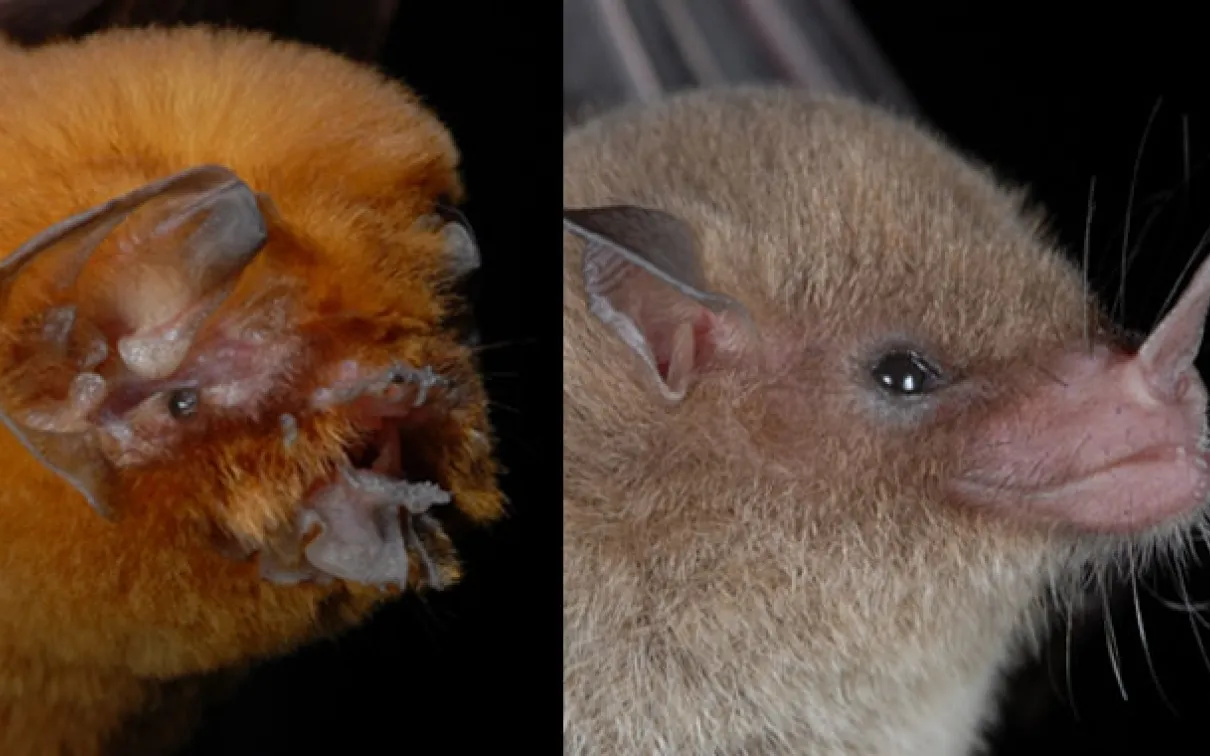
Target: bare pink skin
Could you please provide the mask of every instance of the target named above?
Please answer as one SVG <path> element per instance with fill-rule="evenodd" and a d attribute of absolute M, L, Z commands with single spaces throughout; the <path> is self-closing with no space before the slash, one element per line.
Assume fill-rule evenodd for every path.
<path fill-rule="evenodd" d="M 954 484 L 956 491 L 973 502 L 1090 531 L 1127 534 L 1154 526 L 1202 507 L 1210 493 L 1210 455 L 1207 451 L 1207 390 L 1193 363 L 1201 344 L 1210 297 L 1210 263 L 1204 262 L 1178 302 L 1135 354 L 1122 354 L 1102 345 L 1063 354 L 1045 368 L 1051 379 L 1039 382 L 1009 409 L 993 416 L 976 430 L 965 468 Z"/>

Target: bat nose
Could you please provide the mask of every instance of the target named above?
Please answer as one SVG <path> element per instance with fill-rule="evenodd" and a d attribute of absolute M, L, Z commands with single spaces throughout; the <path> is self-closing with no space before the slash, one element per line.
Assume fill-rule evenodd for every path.
<path fill-rule="evenodd" d="M 1210 456 L 1205 451 L 1207 391 L 1195 368 L 1176 351 L 1157 350 L 1161 363 L 1143 354 L 1128 355 L 1104 346 L 1091 351 L 1081 348 L 1056 356 L 1049 366 L 1053 381 L 1034 378 L 1011 406 L 991 415 L 972 430 L 963 473 L 956 479 L 955 489 L 969 504 L 1001 506 L 1029 517 L 1053 519 L 1096 532 L 1132 533 L 1201 507 L 1210 488 Z"/>
<path fill-rule="evenodd" d="M 1184 406 L 1192 404 L 1204 405 L 1206 400 L 1206 391 L 1204 382 L 1192 362 L 1187 363 L 1183 360 L 1176 364 L 1166 364 L 1156 365 L 1141 361 L 1132 367 L 1136 368 L 1137 382 L 1146 396 L 1142 404 L 1176 405 Z M 1196 346 L 1192 353 L 1196 354 Z"/>
<path fill-rule="evenodd" d="M 1201 264 L 1190 283 L 1172 309 L 1146 339 L 1136 355 L 1137 365 L 1158 399 L 1169 401 L 1183 401 L 1195 385 L 1200 387 L 1202 383 L 1193 365 L 1202 344 L 1207 313 L 1210 308 L 1210 258 Z"/>

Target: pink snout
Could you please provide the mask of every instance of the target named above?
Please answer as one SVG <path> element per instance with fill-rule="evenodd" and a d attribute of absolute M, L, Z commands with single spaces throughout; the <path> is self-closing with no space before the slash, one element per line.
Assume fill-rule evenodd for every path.
<path fill-rule="evenodd" d="M 1062 523 L 1090 531 L 1132 533 L 1187 515 L 1202 508 L 1210 494 L 1210 457 L 1207 453 L 1207 390 L 1193 363 L 1200 348 L 1210 296 L 1210 266 L 1204 262 L 1180 300 L 1134 355 L 1123 354 L 1105 345 L 1077 347 L 1057 356 L 1045 369 L 1021 367 L 1035 372 L 1024 381 L 1025 395 L 1008 409 L 987 419 L 974 433 L 961 474 L 954 480 L 954 491 L 971 504 L 997 507 L 1033 519 Z"/>

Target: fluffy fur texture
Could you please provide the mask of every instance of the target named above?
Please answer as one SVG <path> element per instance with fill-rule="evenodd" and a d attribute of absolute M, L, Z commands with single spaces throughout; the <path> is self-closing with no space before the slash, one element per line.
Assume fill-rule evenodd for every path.
<path fill-rule="evenodd" d="M 341 359 L 379 365 L 393 359 L 440 367 L 453 378 L 466 402 L 426 426 L 421 457 L 434 480 L 453 494 L 459 516 L 474 523 L 493 520 L 501 511 L 482 390 L 469 353 L 441 323 L 462 305 L 453 295 L 441 238 L 434 229 L 413 224 L 441 198 L 458 199 L 457 152 L 442 124 L 400 85 L 334 55 L 257 35 L 199 30 L 116 32 L 30 51 L 0 47 L 0 249 L 10 251 L 48 225 L 165 175 L 207 162 L 226 165 L 276 206 L 268 244 L 244 274 L 231 298 L 240 303 L 267 285 L 286 284 L 294 324 L 307 348 L 283 367 L 299 391 Z M 291 515 L 308 488 L 331 473 L 358 431 L 351 419 L 333 412 L 301 423 L 296 443 L 286 448 L 272 408 L 241 423 L 214 427 L 156 463 L 123 474 L 114 523 L 100 518 L 66 482 L 34 460 L 12 435 L 0 432 L 0 750 L 3 754 L 104 754 L 136 716 L 163 698 L 159 684 L 277 654 L 361 620 L 390 593 L 349 583 L 274 585 L 259 578 L 256 562 L 230 558 L 221 544 L 261 544 Z M 455 580 L 459 568 L 446 549 L 441 576 Z M 11 301 L 3 314 L 6 329 L 24 313 Z M 414 563 L 411 587 L 424 588 L 424 577 Z M 165 700 L 191 698 L 176 691 Z"/>
<path fill-rule="evenodd" d="M 1074 586 L 1078 564 L 1108 565 L 1120 541 L 1077 536 L 957 504 L 943 490 L 969 422 L 996 401 L 1011 401 L 1010 378 L 1032 363 L 1046 365 L 1053 349 L 1086 343 L 1086 323 L 1097 341 L 1117 338 L 1088 304 L 1079 272 L 1056 252 L 1018 196 L 919 128 L 865 105 L 776 90 L 741 90 L 683 94 L 656 106 L 620 110 L 565 135 L 563 202 L 569 208 L 631 204 L 665 211 L 687 221 L 697 235 L 709 288 L 745 304 L 763 336 L 759 358 L 709 370 L 679 403 L 664 402 L 636 354 L 588 309 L 579 239 L 565 233 L 564 312 L 565 753 L 573 754 L 900 754 L 957 756 L 977 747 L 1005 665 L 1041 626 L 1047 585 Z M 863 365 L 895 337 L 923 344 L 984 391 L 921 422 L 889 412 L 876 401 Z M 1153 530 L 1154 543 L 1166 543 L 1173 530 Z"/>

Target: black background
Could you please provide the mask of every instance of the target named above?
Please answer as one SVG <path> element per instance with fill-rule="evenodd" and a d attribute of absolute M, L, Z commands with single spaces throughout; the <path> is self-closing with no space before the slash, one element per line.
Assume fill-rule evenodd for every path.
<path fill-rule="evenodd" d="M 1095 177 L 1095 208 L 1089 233 L 1092 283 L 1109 303 L 1122 291 L 1122 248 L 1129 218 L 1129 257 L 1119 320 L 1134 329 L 1149 329 L 1179 275 L 1210 226 L 1207 163 L 1210 158 L 1210 90 L 1206 78 L 1204 28 L 1196 6 L 1159 3 L 957 3 L 857 0 L 853 3 L 930 120 L 962 148 L 994 165 L 1004 177 L 1029 184 L 1036 199 L 1051 211 L 1053 225 L 1076 260 L 1083 252 L 1091 180 Z M 1123 700 L 1109 657 L 1102 616 L 1074 625 L 1069 693 L 1062 633 L 1041 660 L 1017 675 L 996 741 L 996 753 L 1133 754 L 1168 751 L 1179 740 L 1187 740 L 1189 753 L 1206 751 L 1204 718 L 1210 711 L 1210 673 L 1195 636 L 1210 650 L 1210 611 L 1202 619 L 1164 604 L 1182 602 L 1180 588 L 1165 571 L 1152 571 L 1137 586 L 1139 613 L 1129 584 L 1121 588 L 1110 607 L 1127 701 Z M 1185 579 L 1192 602 L 1210 600 L 1207 569 L 1191 562 Z M 1208 366 L 1205 349 L 1198 363 L 1205 377 Z M 1140 613 L 1147 644 L 1138 630 Z"/>

